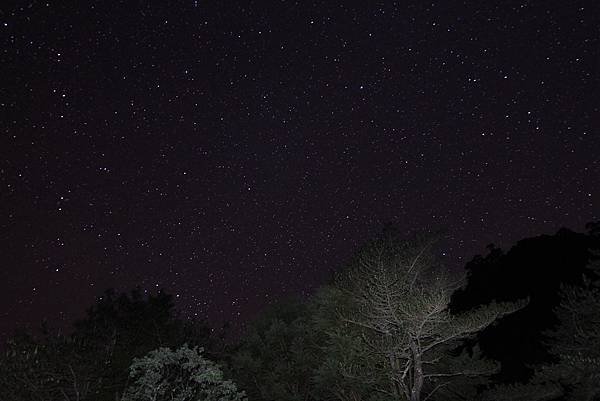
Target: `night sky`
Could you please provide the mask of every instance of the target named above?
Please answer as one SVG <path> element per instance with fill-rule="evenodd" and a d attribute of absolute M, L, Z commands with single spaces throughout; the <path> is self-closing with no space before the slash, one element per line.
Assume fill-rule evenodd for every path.
<path fill-rule="evenodd" d="M 162 288 L 173 295 L 184 316 L 241 322 L 283 296 L 310 293 L 390 220 L 407 230 L 446 229 L 447 236 L 438 249 L 444 264 L 457 269 L 492 242 L 507 247 L 522 237 L 556 232 L 562 225 L 583 232 L 585 223 L 600 218 L 600 38 L 597 0 L 397 2 L 190 1 L 11 2 L 0 5 L 0 134 L 0 256 L 0 337 L 20 326 L 36 326 L 46 317 L 51 325 L 66 326 L 110 286 L 122 291 L 138 286 L 150 292 Z"/>

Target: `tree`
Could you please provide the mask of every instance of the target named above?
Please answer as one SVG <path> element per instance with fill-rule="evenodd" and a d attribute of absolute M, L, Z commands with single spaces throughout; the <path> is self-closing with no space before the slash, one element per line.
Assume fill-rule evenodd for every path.
<path fill-rule="evenodd" d="M 536 366 L 531 382 L 494 386 L 482 399 L 492 401 L 539 401 L 554 400 L 560 397 L 575 401 L 589 401 L 598 399 L 600 392 L 600 284 L 597 273 L 600 267 L 597 260 L 588 266 L 581 285 L 563 285 L 560 292 L 560 302 L 555 312 L 559 322 L 555 328 L 545 332 L 546 338 L 545 344 L 549 349 L 554 362 Z"/>
<path fill-rule="evenodd" d="M 88 312 L 84 318 L 76 323 L 75 331 L 68 334 L 56 332 L 47 326 L 43 328 L 41 335 L 35 336 L 27 334 L 16 336 L 8 341 L 6 351 L 0 359 L 0 388 L 6 388 L 7 395 L 2 394 L 2 401 L 58 400 L 65 401 L 112 401 L 120 397 L 128 383 L 128 369 L 134 357 L 140 357 L 159 346 L 179 346 L 186 342 L 210 346 L 209 331 L 205 327 L 178 320 L 174 313 L 171 298 L 163 293 L 144 297 L 138 291 L 118 295 L 108 290 Z"/>
<path fill-rule="evenodd" d="M 94 361 L 98 366 L 98 373 L 102 379 L 102 385 L 93 396 L 96 401 L 112 401 L 124 391 L 128 381 L 128 369 L 135 357 L 142 357 L 152 350 L 161 347 L 178 347 L 185 343 L 206 346 L 211 344 L 210 333 L 207 327 L 177 318 L 171 296 L 161 291 L 155 295 L 149 294 L 145 296 L 139 290 L 118 294 L 110 289 L 89 309 L 86 316 L 75 324 L 75 329 L 72 335 L 79 345 L 80 352 L 85 355 L 88 361 Z"/>
<path fill-rule="evenodd" d="M 8 401 L 21 401 L 28 400 L 42 401 L 59 396 L 59 392 L 51 377 L 47 374 L 39 374 L 43 372 L 53 372 L 54 368 L 48 366 L 49 359 L 46 350 L 40 346 L 31 336 L 25 333 L 20 333 L 7 341 L 5 352 L 0 360 L 0 387 L 2 391 L 2 397 Z"/>
<path fill-rule="evenodd" d="M 130 368 L 130 375 L 133 381 L 128 387 L 123 396 L 121 401 L 241 401 L 246 399 L 244 393 L 239 391 L 234 383 L 228 380 L 224 380 L 222 372 L 218 365 L 202 356 L 203 348 L 190 349 L 186 344 L 175 351 L 168 348 L 160 348 L 151 352 L 143 358 L 136 358 Z"/>
<path fill-rule="evenodd" d="M 8 401 L 41 400 L 81 401 L 88 399 L 99 390 L 102 384 L 102 379 L 98 361 L 89 358 L 75 338 L 57 333 L 52 333 L 47 329 L 43 334 L 42 338 L 38 340 L 27 334 L 18 335 L 8 341 L 6 352 L 0 362 L 0 386 L 3 390 L 2 399 Z"/>
<path fill-rule="evenodd" d="M 585 278 L 583 286 L 563 286 L 560 305 L 555 309 L 560 322 L 555 329 L 546 332 L 548 339 L 547 343 L 555 362 L 537 366 L 530 381 L 526 383 L 500 384 L 491 388 L 483 394 L 482 401 L 538 401 L 555 400 L 561 397 L 575 401 L 590 401 L 598 399 L 600 392 L 600 321 L 600 290 Z"/>
<path fill-rule="evenodd" d="M 311 376 L 318 363 L 319 356 L 316 344 L 319 333 L 312 328 L 309 305 L 298 301 L 290 300 L 278 304 L 263 313 L 261 317 L 251 324 L 230 357 L 230 371 L 237 384 L 245 390 L 251 400 L 280 401 L 303 401 L 315 399 L 312 393 Z"/>
<path fill-rule="evenodd" d="M 320 333 L 322 337 L 320 341 L 320 364 L 314 371 L 313 376 L 314 390 L 320 400 L 327 401 L 356 401 L 372 399 L 383 401 L 387 400 L 387 395 L 372 390 L 384 387 L 387 382 L 385 376 L 381 374 L 380 369 L 373 369 L 377 366 L 378 358 L 365 345 L 361 336 L 362 332 L 361 328 L 346 322 L 341 316 L 352 309 L 352 298 L 335 285 L 331 285 L 320 288 L 313 301 L 314 312 L 312 325 L 315 332 Z"/>
<path fill-rule="evenodd" d="M 551 368 L 557 377 L 566 385 L 568 395 L 572 400 L 589 401 L 597 399 L 600 395 L 600 282 L 593 282 L 588 279 L 584 279 L 584 286 L 565 286 L 561 292 L 562 300 L 557 310 L 560 323 L 557 328 L 549 333 L 551 353 L 558 359 L 558 363 Z"/>
<path fill-rule="evenodd" d="M 477 335 L 477 341 L 484 356 L 498 361 L 502 364 L 499 373 L 494 375 L 493 380 L 502 383 L 526 382 L 530 380 L 537 366 L 550 364 L 554 360 L 546 343 L 544 334 L 559 323 L 555 311 L 561 301 L 560 296 L 561 285 L 581 285 L 583 275 L 593 278 L 589 264 L 594 258 L 593 249 L 600 248 L 600 237 L 597 223 L 588 224 L 589 234 L 577 233 L 563 228 L 553 235 L 544 235 L 520 240 L 506 252 L 492 246 L 486 257 L 477 256 L 466 265 L 467 277 L 467 284 L 453 294 L 451 308 L 453 312 L 466 311 L 476 306 L 494 301 L 501 302 L 514 302 L 520 299 L 529 298 L 529 303 L 525 308 L 504 318 L 496 324 L 485 329 Z"/>
<path fill-rule="evenodd" d="M 535 375 L 531 383 L 500 384 L 494 387 L 485 392 L 479 399 L 483 401 L 549 401 L 557 399 L 564 394 L 562 387 L 553 381 L 539 380 L 539 376 Z"/>
<path fill-rule="evenodd" d="M 464 376 L 477 376 L 493 372 L 491 364 L 473 358 L 470 363 L 464 363 L 460 366 L 451 366 L 452 350 L 459 345 L 458 341 L 472 336 L 498 319 L 523 307 L 524 302 L 499 304 L 493 303 L 454 316 L 449 310 L 450 297 L 462 282 L 438 266 L 431 251 L 432 240 L 418 237 L 408 241 L 400 241 L 397 235 L 388 235 L 371 243 L 361 251 L 352 265 L 338 280 L 333 290 L 342 301 L 338 301 L 337 318 L 343 329 L 352 339 L 351 345 L 357 358 L 339 364 L 339 373 L 351 379 L 360 381 L 382 396 L 395 400 L 421 401 L 430 397 L 440 389 L 450 385 L 453 378 Z M 440 370 L 445 364 L 448 370 Z"/>

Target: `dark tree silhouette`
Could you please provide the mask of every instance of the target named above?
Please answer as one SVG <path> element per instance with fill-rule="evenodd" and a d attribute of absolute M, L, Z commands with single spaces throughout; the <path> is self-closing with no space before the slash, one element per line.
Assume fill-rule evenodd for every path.
<path fill-rule="evenodd" d="M 455 293 L 452 299 L 451 307 L 454 312 L 466 310 L 476 305 L 497 301 L 512 301 L 526 297 L 530 299 L 528 306 L 519 311 L 500 320 L 497 324 L 486 329 L 479 334 L 477 340 L 485 355 L 501 362 L 502 368 L 496 379 L 502 382 L 526 381 L 531 378 L 535 365 L 551 363 L 553 358 L 544 342 L 544 332 L 556 326 L 559 322 L 554 312 L 560 301 L 560 289 L 562 285 L 578 285 L 582 283 L 582 277 L 587 276 L 593 278 L 596 274 L 586 266 L 596 257 L 591 250 L 600 248 L 600 239 L 595 228 L 597 224 L 590 224 L 590 233 L 576 233 L 567 229 L 562 229 L 552 236 L 547 235 L 521 240 L 506 253 L 493 246 L 486 257 L 477 256 L 467 264 L 467 285 Z"/>
<path fill-rule="evenodd" d="M 78 400 L 113 401 L 119 398 L 128 383 L 128 368 L 135 357 L 140 357 L 152 350 L 162 346 L 173 347 L 186 343 L 211 348 L 210 332 L 205 326 L 181 320 L 175 316 L 171 296 L 160 292 L 156 295 L 143 296 L 140 291 L 135 290 L 128 294 L 117 294 L 109 289 L 88 312 L 86 316 L 75 324 L 75 330 L 67 336 L 47 329 L 41 337 L 35 338 L 29 335 L 18 336 L 9 341 L 7 351 L 0 364 L 0 369 L 7 374 L 0 376 L 0 387 L 15 388 L 11 401 L 40 400 Z"/>
<path fill-rule="evenodd" d="M 241 389 L 245 390 L 249 399 L 271 401 L 306 401 L 315 399 L 312 389 L 311 377 L 320 357 L 316 347 L 319 335 L 312 324 L 309 305 L 296 300 L 287 300 L 271 307 L 250 325 L 228 359 L 231 375 Z"/>
<path fill-rule="evenodd" d="M 551 354 L 557 358 L 556 364 L 547 368 L 547 376 L 554 378 L 564 385 L 565 392 L 569 400 L 588 401 L 597 400 L 600 394 L 600 281 L 592 282 L 586 278 L 583 286 L 565 286 L 561 292 L 561 303 L 557 309 L 557 313 L 560 323 L 556 328 L 548 333 Z"/>

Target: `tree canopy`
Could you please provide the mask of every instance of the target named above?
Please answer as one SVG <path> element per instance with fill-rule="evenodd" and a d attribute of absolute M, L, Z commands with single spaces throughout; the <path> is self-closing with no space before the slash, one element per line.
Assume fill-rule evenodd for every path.
<path fill-rule="evenodd" d="M 470 400 L 495 401 L 592 401 L 600 398 L 600 229 L 593 223 L 585 235 L 562 229 L 555 235 L 523 240 L 506 253 L 492 246 L 487 257 L 477 257 L 467 265 L 466 276 L 445 268 L 436 256 L 434 237 L 427 235 L 402 236 L 400 229 L 388 229 L 361 248 L 349 262 L 336 272 L 334 279 L 306 299 L 280 302 L 267 309 L 233 341 L 228 343 L 216 340 L 204 323 L 178 317 L 170 296 L 161 292 L 154 294 L 105 292 L 67 334 L 45 325 L 39 334 L 22 333 L 11 338 L 0 358 L 0 398 L 5 401 L 239 401 L 247 399 L 261 401 L 440 401 Z"/>
<path fill-rule="evenodd" d="M 120 401 L 241 401 L 246 399 L 244 393 L 239 391 L 234 383 L 229 380 L 225 380 L 222 372 L 218 365 L 204 357 L 202 348 L 189 348 L 186 344 L 176 350 L 162 347 L 149 353 L 145 357 L 135 359 L 130 368 L 131 382 Z"/>

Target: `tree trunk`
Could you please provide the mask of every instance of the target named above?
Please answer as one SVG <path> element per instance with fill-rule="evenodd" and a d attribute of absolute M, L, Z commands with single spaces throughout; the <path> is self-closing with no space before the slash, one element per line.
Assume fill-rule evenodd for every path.
<path fill-rule="evenodd" d="M 423 373 L 422 358 L 421 351 L 420 347 L 416 344 L 411 344 L 411 351 L 413 359 L 413 380 L 410 397 L 410 401 L 421 401 L 421 394 L 424 380 Z"/>

